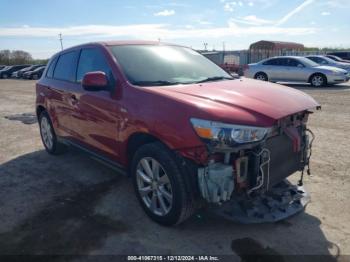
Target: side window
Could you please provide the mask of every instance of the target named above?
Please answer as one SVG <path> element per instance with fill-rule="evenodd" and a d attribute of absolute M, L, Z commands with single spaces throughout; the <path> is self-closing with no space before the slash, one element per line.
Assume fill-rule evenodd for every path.
<path fill-rule="evenodd" d="M 302 63 L 295 59 L 288 59 L 288 66 L 293 67 L 304 67 L 304 65 Z"/>
<path fill-rule="evenodd" d="M 277 65 L 277 59 L 271 59 L 266 61 L 262 64 L 265 65 Z"/>
<path fill-rule="evenodd" d="M 76 68 L 79 51 L 73 51 L 71 52 L 65 53 L 61 55 L 60 56 L 57 62 L 54 72 L 54 77 L 55 79 L 68 81 L 75 82 Z"/>
<path fill-rule="evenodd" d="M 284 58 L 279 58 L 277 62 L 277 65 L 280 66 L 288 66 L 288 59 Z"/>
<path fill-rule="evenodd" d="M 319 59 L 319 63 L 322 64 L 328 64 L 328 61 L 324 60 L 326 59 L 318 58 Z"/>
<path fill-rule="evenodd" d="M 85 74 L 89 72 L 96 71 L 100 71 L 104 72 L 107 76 L 108 77 L 110 76 L 111 70 L 103 54 L 100 49 L 94 48 L 85 48 L 87 49 L 82 49 L 79 61 L 77 72 L 77 82 L 81 82 Z"/>
<path fill-rule="evenodd" d="M 54 69 L 57 61 L 57 57 L 55 57 L 51 62 L 47 71 L 46 76 L 49 78 L 53 78 Z"/>

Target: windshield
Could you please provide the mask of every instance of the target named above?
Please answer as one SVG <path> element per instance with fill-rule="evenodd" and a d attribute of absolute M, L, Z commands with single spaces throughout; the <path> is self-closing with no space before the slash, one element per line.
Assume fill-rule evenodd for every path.
<path fill-rule="evenodd" d="M 310 59 L 308 58 L 302 57 L 298 57 L 299 61 L 303 63 L 306 66 L 311 67 L 315 67 L 320 66 L 318 65 L 320 64 L 316 63 Z"/>
<path fill-rule="evenodd" d="M 112 46 L 111 50 L 121 67 L 128 80 L 133 84 L 143 86 L 182 84 L 196 83 L 210 81 L 218 81 L 226 79 L 233 79 L 231 76 L 218 66 L 203 56 L 189 48 L 174 46 L 150 45 L 126 45 L 124 46 Z"/>

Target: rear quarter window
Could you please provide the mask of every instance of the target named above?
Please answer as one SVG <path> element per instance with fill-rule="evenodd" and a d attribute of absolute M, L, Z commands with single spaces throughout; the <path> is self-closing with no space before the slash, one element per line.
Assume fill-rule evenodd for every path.
<path fill-rule="evenodd" d="M 55 57 L 51 62 L 49 65 L 46 75 L 49 78 L 53 78 L 54 69 L 57 61 L 58 57 Z"/>
<path fill-rule="evenodd" d="M 75 82 L 76 78 L 76 70 L 79 53 L 79 51 L 72 51 L 63 54 L 59 56 L 56 66 L 54 70 L 54 78 L 60 80 Z"/>

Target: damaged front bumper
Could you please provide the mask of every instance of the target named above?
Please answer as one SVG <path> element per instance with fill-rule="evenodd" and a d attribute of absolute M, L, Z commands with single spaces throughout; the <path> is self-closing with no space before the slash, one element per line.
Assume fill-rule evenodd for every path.
<path fill-rule="evenodd" d="M 220 152 L 220 148 L 211 151 L 213 156 L 207 165 L 199 168 L 197 174 L 199 190 L 201 195 L 217 214 L 234 221 L 247 224 L 254 223 L 275 222 L 291 216 L 303 210 L 310 198 L 306 191 L 302 186 L 303 173 L 305 168 L 309 171 L 309 163 L 314 135 L 306 126 L 305 117 L 299 118 L 303 121 L 294 121 L 298 118 L 294 116 L 282 122 L 267 139 L 258 144 L 251 144 L 250 147 L 226 149 Z M 290 184 L 286 179 L 299 170 L 302 174 L 298 186 Z"/>
<path fill-rule="evenodd" d="M 211 211 L 227 219 L 244 224 L 263 223 L 270 223 L 282 220 L 292 216 L 304 210 L 305 206 L 310 202 L 310 197 L 303 186 L 296 186 L 285 180 L 271 188 L 268 192 L 260 195 L 253 195 L 249 196 L 244 194 L 237 194 L 233 193 L 231 200 L 224 203 L 222 205 L 213 207 Z"/>

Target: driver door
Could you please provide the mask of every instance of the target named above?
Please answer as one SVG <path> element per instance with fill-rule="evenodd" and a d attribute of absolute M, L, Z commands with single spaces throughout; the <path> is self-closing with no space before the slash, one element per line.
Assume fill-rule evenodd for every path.
<path fill-rule="evenodd" d="M 117 140 L 117 125 L 119 117 L 118 101 L 112 97 L 112 93 L 115 86 L 115 78 L 102 50 L 98 47 L 91 48 L 83 48 L 81 51 L 77 69 L 77 82 L 80 86 L 75 95 L 77 98 L 76 110 L 74 115 L 75 127 L 75 132 L 79 134 L 80 143 L 96 152 L 96 151 L 112 159 L 118 159 Z M 81 84 L 83 78 L 86 73 L 94 71 L 101 71 L 105 73 L 108 78 L 108 87 L 106 90 L 92 91 L 88 91 L 83 88 Z"/>

